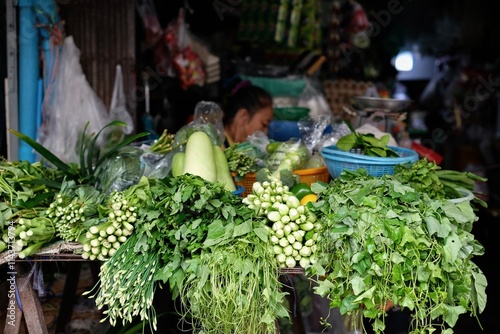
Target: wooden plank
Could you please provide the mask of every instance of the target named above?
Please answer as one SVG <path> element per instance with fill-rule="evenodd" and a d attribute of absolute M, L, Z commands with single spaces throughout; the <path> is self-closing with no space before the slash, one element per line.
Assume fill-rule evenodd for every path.
<path fill-rule="evenodd" d="M 39 299 L 32 287 L 31 281 L 29 277 L 20 277 L 17 281 L 17 286 L 25 288 L 19 292 L 22 306 L 23 310 L 24 318 L 29 334 L 48 334 L 47 328 Z"/>

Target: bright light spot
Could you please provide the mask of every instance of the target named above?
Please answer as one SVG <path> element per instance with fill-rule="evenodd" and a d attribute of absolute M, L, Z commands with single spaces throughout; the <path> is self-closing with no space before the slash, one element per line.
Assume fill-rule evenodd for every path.
<path fill-rule="evenodd" d="M 413 56 L 411 52 L 407 51 L 403 52 L 400 52 L 397 56 L 395 60 L 395 68 L 399 71 L 411 71 L 413 68 Z"/>

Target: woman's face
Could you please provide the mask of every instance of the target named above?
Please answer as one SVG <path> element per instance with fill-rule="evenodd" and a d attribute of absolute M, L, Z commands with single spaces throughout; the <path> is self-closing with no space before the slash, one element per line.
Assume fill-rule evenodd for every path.
<path fill-rule="evenodd" d="M 259 130 L 267 135 L 269 125 L 273 117 L 273 110 L 272 106 L 268 106 L 258 110 L 250 117 L 248 126 L 246 128 L 247 136 L 250 135 Z"/>

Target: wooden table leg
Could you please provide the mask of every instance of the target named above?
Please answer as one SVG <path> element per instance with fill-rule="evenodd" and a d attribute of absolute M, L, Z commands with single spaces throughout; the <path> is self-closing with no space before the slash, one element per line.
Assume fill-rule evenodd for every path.
<path fill-rule="evenodd" d="M 69 262 L 63 294 L 63 298 L 60 307 L 57 323 L 56 333 L 66 332 L 65 328 L 67 324 L 71 319 L 76 298 L 76 291 L 78 286 L 80 275 L 81 267 L 82 263 L 79 261 L 75 262 Z"/>
<path fill-rule="evenodd" d="M 23 291 L 19 291 L 19 293 L 23 310 L 24 319 L 28 330 L 28 333 L 33 334 L 48 334 L 47 325 L 46 327 L 44 316 L 38 296 L 32 288 L 31 279 L 30 277 L 20 277 L 17 281 L 18 288 L 20 287 L 24 287 Z"/>
<path fill-rule="evenodd" d="M 288 301 L 290 308 L 293 331 L 294 334 L 306 334 L 304 322 L 302 317 L 302 313 L 300 307 L 300 302 L 297 298 L 297 291 L 295 291 L 295 287 L 293 285 L 293 275 L 284 275 L 280 277 L 282 283 L 282 287 L 283 291 L 288 293 L 286 297 Z"/>

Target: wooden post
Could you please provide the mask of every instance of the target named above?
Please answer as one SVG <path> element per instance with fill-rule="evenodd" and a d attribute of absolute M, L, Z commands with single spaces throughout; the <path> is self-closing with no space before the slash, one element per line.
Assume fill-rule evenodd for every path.
<path fill-rule="evenodd" d="M 18 288 L 20 287 L 24 287 L 23 291 L 19 291 L 22 306 L 22 310 L 28 331 L 28 333 L 33 334 L 48 334 L 48 332 L 38 295 L 36 295 L 34 291 L 29 277 L 18 277 L 17 284 Z"/>

